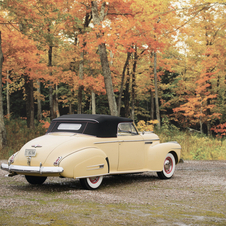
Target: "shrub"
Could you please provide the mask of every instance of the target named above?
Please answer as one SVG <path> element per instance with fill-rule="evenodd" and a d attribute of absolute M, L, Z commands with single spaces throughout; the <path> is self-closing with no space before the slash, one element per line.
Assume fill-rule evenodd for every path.
<path fill-rule="evenodd" d="M 177 141 L 181 145 L 182 149 L 181 157 L 186 160 L 226 160 L 226 140 L 223 141 L 221 140 L 206 136 L 202 134 L 194 134 L 187 132 L 189 131 L 184 132 L 180 131 L 177 127 L 173 125 L 166 119 L 163 122 L 162 127 L 160 131 L 155 131 L 160 138 L 160 142 Z M 0 152 L 0 159 L 6 159 L 14 153 L 18 151 L 25 143 L 34 138 L 45 134 L 49 123 L 45 121 L 37 122 L 36 123 L 35 129 L 27 129 L 26 119 L 13 119 L 11 120 L 6 120 L 5 123 L 7 134 L 7 146 L 3 148 Z M 147 122 L 141 121 L 138 122 L 137 127 L 140 131 L 152 131 L 157 122 L 156 120 Z"/>
<path fill-rule="evenodd" d="M 36 122 L 35 129 L 31 129 L 27 128 L 27 123 L 25 119 L 13 119 L 11 120 L 5 120 L 5 124 L 7 135 L 7 144 L 0 152 L 0 159 L 6 159 L 14 153 L 21 149 L 21 148 L 25 143 L 34 138 L 45 134 L 46 132 L 46 128 L 43 128 L 43 124 L 38 122 Z"/>
<path fill-rule="evenodd" d="M 152 120 L 145 122 L 144 120 L 140 120 L 137 124 L 137 127 L 138 131 L 142 132 L 145 131 L 153 131 L 154 129 L 154 125 L 158 123 L 158 121 L 156 120 Z"/>

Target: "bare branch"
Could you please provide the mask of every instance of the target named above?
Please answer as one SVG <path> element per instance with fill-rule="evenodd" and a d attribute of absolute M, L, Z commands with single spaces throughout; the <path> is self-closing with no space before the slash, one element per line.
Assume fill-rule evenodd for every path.
<path fill-rule="evenodd" d="M 224 23 L 220 26 L 219 27 L 213 36 L 215 38 L 220 30 L 223 28 L 221 27 L 225 27 L 224 26 L 226 23 L 226 22 Z"/>
<path fill-rule="evenodd" d="M 207 6 L 212 7 L 215 5 L 220 4 L 226 5 L 226 3 L 221 3 L 215 2 L 217 3 L 206 3 L 197 5 L 193 5 L 188 7 L 183 7 L 174 9 L 160 13 L 160 15 L 162 14 L 166 14 L 172 12 L 178 11 L 187 10 L 195 8 L 198 8 L 204 6 L 202 9 L 203 10 L 207 8 Z"/>
<path fill-rule="evenodd" d="M 196 12 L 194 16 L 193 16 L 183 24 L 174 30 L 166 33 L 167 34 L 169 34 L 177 31 L 181 28 L 183 27 L 195 18 L 200 12 L 206 8 L 206 6 L 203 7 L 203 8 Z"/>
<path fill-rule="evenodd" d="M 84 5 L 87 9 L 91 10 L 91 7 L 82 2 L 80 4 Z"/>

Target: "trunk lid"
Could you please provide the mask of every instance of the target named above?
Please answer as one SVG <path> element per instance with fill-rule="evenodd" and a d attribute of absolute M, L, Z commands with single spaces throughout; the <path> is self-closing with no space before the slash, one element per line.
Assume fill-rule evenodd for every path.
<path fill-rule="evenodd" d="M 15 159 L 14 165 L 22 165 L 39 166 L 41 162 L 43 164 L 51 153 L 58 147 L 63 144 L 71 141 L 72 140 L 77 140 L 76 138 L 77 134 L 67 133 L 54 133 L 50 134 L 47 134 L 43 136 L 34 139 L 25 144 L 20 150 Z"/>

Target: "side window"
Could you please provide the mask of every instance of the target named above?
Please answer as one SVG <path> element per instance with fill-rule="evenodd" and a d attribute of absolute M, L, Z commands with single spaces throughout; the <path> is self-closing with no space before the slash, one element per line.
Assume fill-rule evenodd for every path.
<path fill-rule="evenodd" d="M 132 123 L 120 123 L 118 126 L 118 131 L 117 135 L 120 136 L 128 136 L 137 135 L 138 133 L 136 129 Z"/>

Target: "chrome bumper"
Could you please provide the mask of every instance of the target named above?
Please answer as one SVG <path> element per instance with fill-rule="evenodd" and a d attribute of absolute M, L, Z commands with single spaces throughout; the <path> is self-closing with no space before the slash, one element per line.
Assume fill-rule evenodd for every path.
<path fill-rule="evenodd" d="M 58 174 L 63 172 L 65 170 L 61 167 L 43 167 L 40 163 L 40 166 L 38 167 L 32 166 L 28 166 L 10 165 L 2 163 L 1 165 L 1 169 L 7 171 L 11 173 L 32 174 Z"/>

